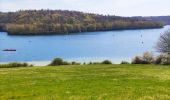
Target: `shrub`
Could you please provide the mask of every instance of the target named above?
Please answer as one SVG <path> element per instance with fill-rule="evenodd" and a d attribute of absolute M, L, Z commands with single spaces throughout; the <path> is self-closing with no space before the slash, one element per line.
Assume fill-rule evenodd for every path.
<path fill-rule="evenodd" d="M 112 62 L 108 60 L 105 60 L 100 63 L 102 64 L 112 64 Z"/>
<path fill-rule="evenodd" d="M 60 65 L 70 65 L 72 64 L 66 61 L 62 61 L 64 62 Z"/>
<path fill-rule="evenodd" d="M 90 62 L 89 61 L 88 65 L 92 65 L 94 63 Z"/>
<path fill-rule="evenodd" d="M 50 66 L 54 66 L 65 65 L 69 65 L 71 64 L 65 61 L 62 60 L 64 59 L 59 58 L 55 58 L 49 65 Z"/>
<path fill-rule="evenodd" d="M 89 62 L 88 65 L 92 65 L 103 64 L 112 64 L 112 62 L 108 60 L 105 60 L 101 62 Z"/>
<path fill-rule="evenodd" d="M 161 64 L 163 57 L 162 53 L 161 55 L 157 56 L 155 60 L 155 64 Z"/>
<path fill-rule="evenodd" d="M 79 65 L 81 64 L 74 61 L 70 64 L 75 65 Z"/>
<path fill-rule="evenodd" d="M 130 64 L 130 63 L 126 61 L 123 61 L 119 64 Z"/>
<path fill-rule="evenodd" d="M 154 63 L 154 57 L 152 53 L 148 52 L 144 52 L 142 58 L 141 56 L 137 56 L 133 59 L 131 63 L 134 64 L 150 64 Z"/>
<path fill-rule="evenodd" d="M 132 60 L 132 64 L 142 64 L 143 62 L 143 58 L 141 56 L 137 56 Z"/>
<path fill-rule="evenodd" d="M 52 63 L 48 65 L 52 66 L 63 65 L 63 60 L 60 58 L 56 58 L 51 62 Z"/>
<path fill-rule="evenodd" d="M 62 61 L 64 60 L 60 58 L 55 58 L 49 65 L 49 66 L 53 66 L 66 65 L 79 65 L 81 64 L 74 61 L 70 63 L 66 61 Z"/>
<path fill-rule="evenodd" d="M 143 64 L 150 64 L 154 62 L 154 58 L 152 53 L 148 52 L 145 52 L 143 55 L 143 59 L 142 57 L 143 61 Z"/>
<path fill-rule="evenodd" d="M 161 54 L 158 56 L 157 57 L 155 61 L 155 65 L 156 64 L 169 65 L 170 63 L 170 55 L 166 54 Z"/>
<path fill-rule="evenodd" d="M 89 62 L 88 65 L 92 65 L 101 64 L 101 62 Z"/>
<path fill-rule="evenodd" d="M 99 62 L 93 62 L 93 64 L 102 64 Z"/>
<path fill-rule="evenodd" d="M 83 64 L 84 65 L 86 65 L 85 61 Z"/>
<path fill-rule="evenodd" d="M 26 63 L 20 63 L 14 62 L 12 63 L 4 64 L 0 64 L 0 68 L 9 68 L 22 67 L 32 67 L 34 65 L 30 65 Z"/>

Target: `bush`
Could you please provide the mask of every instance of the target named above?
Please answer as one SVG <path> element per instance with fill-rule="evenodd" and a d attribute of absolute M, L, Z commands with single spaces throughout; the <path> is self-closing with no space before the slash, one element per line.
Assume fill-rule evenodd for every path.
<path fill-rule="evenodd" d="M 159 55 L 154 59 L 154 57 L 152 53 L 146 52 L 143 54 L 143 57 L 139 56 L 137 56 L 133 59 L 131 63 L 134 64 L 159 64 L 166 65 L 170 65 L 170 55 L 168 53 L 164 53 Z"/>
<path fill-rule="evenodd" d="M 83 64 L 84 65 L 86 65 L 85 61 Z"/>
<path fill-rule="evenodd" d="M 89 62 L 88 65 L 94 65 L 101 64 L 101 62 Z"/>
<path fill-rule="evenodd" d="M 162 54 L 158 56 L 157 56 L 155 60 L 155 64 L 161 64 L 162 63 L 163 55 Z"/>
<path fill-rule="evenodd" d="M 112 62 L 108 60 L 105 60 L 100 63 L 102 64 L 112 64 Z"/>
<path fill-rule="evenodd" d="M 94 62 L 89 62 L 88 65 L 92 65 L 93 63 Z"/>
<path fill-rule="evenodd" d="M 160 55 L 156 57 L 155 64 L 169 65 L 170 63 L 170 55 L 166 54 L 160 54 Z"/>
<path fill-rule="evenodd" d="M 72 64 L 66 61 L 62 61 L 64 62 L 60 65 L 70 65 Z"/>
<path fill-rule="evenodd" d="M 79 65 L 81 64 L 74 61 L 70 63 L 66 61 L 62 61 L 64 60 L 60 58 L 55 58 L 49 65 L 49 66 L 53 66 L 66 65 Z"/>
<path fill-rule="evenodd" d="M 132 60 L 132 64 L 142 64 L 143 62 L 143 58 L 141 56 L 137 56 Z"/>
<path fill-rule="evenodd" d="M 75 65 L 79 65 L 81 64 L 74 61 L 70 64 Z"/>
<path fill-rule="evenodd" d="M 101 64 L 100 62 L 93 62 L 94 65 Z"/>
<path fill-rule="evenodd" d="M 123 61 L 119 64 L 130 64 L 130 63 L 126 61 Z"/>
<path fill-rule="evenodd" d="M 89 62 L 88 65 L 92 65 L 103 64 L 112 64 L 112 62 L 108 60 L 105 60 L 101 62 Z"/>
<path fill-rule="evenodd" d="M 65 61 L 62 61 L 64 60 L 60 58 L 56 58 L 48 65 L 51 66 L 55 66 L 64 65 L 68 65 L 71 64 Z"/>
<path fill-rule="evenodd" d="M 60 58 L 56 58 L 51 62 L 50 66 L 52 66 L 63 65 L 63 60 Z"/>
<path fill-rule="evenodd" d="M 154 63 L 154 59 L 153 54 L 149 52 L 145 52 L 143 55 L 143 59 L 142 57 L 143 61 L 143 64 L 149 64 Z"/>
<path fill-rule="evenodd" d="M 137 56 L 132 60 L 132 64 L 150 64 L 154 63 L 154 58 L 153 54 L 149 52 L 145 52 L 145 54 L 144 52 L 142 58 L 141 56 Z"/>
<path fill-rule="evenodd" d="M 0 64 L 0 68 L 9 68 L 22 67 L 32 67 L 34 65 L 30 65 L 26 63 L 22 63 L 12 62 L 14 63 L 4 64 Z"/>

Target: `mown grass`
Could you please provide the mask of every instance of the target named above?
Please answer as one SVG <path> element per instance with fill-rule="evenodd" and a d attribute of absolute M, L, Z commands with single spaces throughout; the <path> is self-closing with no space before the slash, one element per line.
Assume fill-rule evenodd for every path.
<path fill-rule="evenodd" d="M 13 100 L 170 100 L 170 66 L 154 65 L 67 65 L 69 66 L 51 67 L 41 67 L 19 68 L 0 68 L 0 100 L 12 99 Z"/>

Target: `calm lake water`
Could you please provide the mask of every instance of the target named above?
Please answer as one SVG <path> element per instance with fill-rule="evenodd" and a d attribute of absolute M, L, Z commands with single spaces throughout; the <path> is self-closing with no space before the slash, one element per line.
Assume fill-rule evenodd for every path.
<path fill-rule="evenodd" d="M 36 62 L 40 61 L 44 62 L 46 61 L 50 61 L 54 58 L 58 57 L 71 61 L 87 62 L 92 61 L 99 61 L 107 59 L 111 60 L 115 63 L 117 63 L 123 60 L 127 60 L 130 61 L 135 55 L 139 55 L 146 51 L 156 52 L 154 47 L 160 35 L 160 33 L 162 33 L 169 28 L 170 28 L 170 26 L 165 26 L 164 28 L 159 29 L 155 29 L 133 30 L 112 31 L 102 32 L 95 32 L 79 33 L 71 35 L 64 35 L 42 36 L 10 36 L 5 32 L 0 32 L 0 62 L 12 62 L 16 61 L 23 62 L 32 62 L 32 61 Z M 8 49 L 10 48 L 18 50 L 15 52 L 5 52 L 1 50 Z"/>

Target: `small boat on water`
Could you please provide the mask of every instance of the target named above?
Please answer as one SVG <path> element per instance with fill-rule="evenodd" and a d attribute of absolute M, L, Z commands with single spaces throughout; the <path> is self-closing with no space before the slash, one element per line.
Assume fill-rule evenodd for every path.
<path fill-rule="evenodd" d="M 16 51 L 16 49 L 5 49 L 2 51 Z"/>

